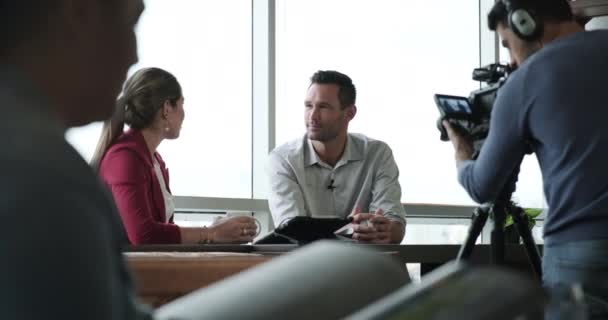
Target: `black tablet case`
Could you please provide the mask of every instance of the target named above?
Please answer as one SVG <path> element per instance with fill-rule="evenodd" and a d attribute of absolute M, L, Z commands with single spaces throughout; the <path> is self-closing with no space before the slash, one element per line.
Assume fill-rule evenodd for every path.
<path fill-rule="evenodd" d="M 271 232 L 257 240 L 254 244 L 304 244 L 323 239 L 337 239 L 338 237 L 334 232 L 352 221 L 352 218 L 316 218 L 305 216 L 298 216 L 285 221 Z"/>

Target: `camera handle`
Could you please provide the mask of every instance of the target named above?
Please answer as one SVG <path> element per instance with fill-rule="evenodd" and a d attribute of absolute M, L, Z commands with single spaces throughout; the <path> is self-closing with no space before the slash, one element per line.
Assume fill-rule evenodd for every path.
<path fill-rule="evenodd" d="M 453 129 L 463 136 L 469 136 L 470 134 L 468 130 L 464 127 L 470 127 L 470 119 L 463 117 L 462 118 L 456 117 L 450 117 L 443 116 L 438 118 L 437 123 L 437 127 L 440 132 L 440 141 L 450 141 L 446 130 L 443 126 L 443 121 L 446 120 L 451 124 Z"/>
<path fill-rule="evenodd" d="M 485 204 L 475 209 L 471 218 L 472 222 L 469 228 L 468 235 L 458 253 L 457 260 L 470 260 L 477 239 L 487 221 L 491 213 L 493 217 L 493 229 L 491 233 L 491 253 L 490 260 L 492 264 L 501 265 L 505 264 L 504 254 L 505 250 L 505 245 L 504 226 L 507 216 L 511 215 L 518 232 L 523 241 L 526 253 L 534 273 L 539 281 L 542 279 L 542 268 L 540 255 L 525 217 L 525 211 L 520 207 L 516 206 L 510 201 L 512 193 L 515 189 L 515 184 L 519 171 L 518 167 L 508 184 L 503 189 L 497 199 L 492 203 Z"/>

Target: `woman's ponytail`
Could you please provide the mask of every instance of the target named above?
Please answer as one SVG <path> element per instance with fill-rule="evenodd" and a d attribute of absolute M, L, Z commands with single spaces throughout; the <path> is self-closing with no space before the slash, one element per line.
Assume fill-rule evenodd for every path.
<path fill-rule="evenodd" d="M 96 171 L 98 171 L 102 159 L 107 151 L 119 136 L 123 133 L 125 121 L 125 109 L 127 105 L 127 101 L 123 95 L 116 101 L 116 109 L 111 118 L 104 122 L 101 134 L 93 156 L 90 163 L 91 167 Z"/>

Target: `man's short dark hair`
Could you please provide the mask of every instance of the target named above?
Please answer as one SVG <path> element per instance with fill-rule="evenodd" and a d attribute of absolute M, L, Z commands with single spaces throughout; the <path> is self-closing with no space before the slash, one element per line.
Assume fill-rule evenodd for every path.
<path fill-rule="evenodd" d="M 336 71 L 329 70 L 327 71 L 317 71 L 311 78 L 311 84 L 333 84 L 339 86 L 338 98 L 340 102 L 342 109 L 347 107 L 355 104 L 356 100 L 356 89 L 350 77 L 346 75 Z"/>
<path fill-rule="evenodd" d="M 533 11 L 537 14 L 538 18 L 544 21 L 555 22 L 563 22 L 570 21 L 574 19 L 572 11 L 568 0 L 510 0 L 510 2 L 513 6 L 525 8 Z M 491 31 L 496 31 L 498 24 L 502 24 L 504 26 L 508 26 L 508 12 L 505 3 L 502 1 L 497 1 L 488 14 L 488 25 Z"/>

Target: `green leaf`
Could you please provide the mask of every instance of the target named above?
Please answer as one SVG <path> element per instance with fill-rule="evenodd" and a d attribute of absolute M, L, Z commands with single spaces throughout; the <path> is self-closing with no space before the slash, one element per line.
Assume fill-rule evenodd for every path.
<path fill-rule="evenodd" d="M 524 211 L 526 215 L 527 217 L 528 215 L 529 227 L 531 228 L 536 225 L 535 224 L 535 220 L 534 219 L 539 216 L 542 212 L 542 209 L 536 208 L 525 208 Z M 508 215 L 505 221 L 505 228 L 513 224 L 514 223 L 513 219 L 511 215 Z"/>

